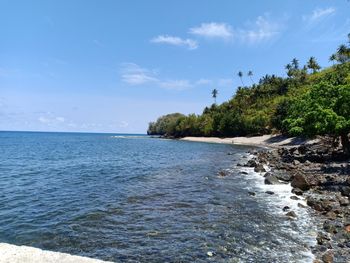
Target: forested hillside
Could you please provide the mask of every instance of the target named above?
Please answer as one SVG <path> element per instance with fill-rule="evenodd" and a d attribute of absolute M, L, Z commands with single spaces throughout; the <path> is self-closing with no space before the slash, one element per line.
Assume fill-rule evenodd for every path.
<path fill-rule="evenodd" d="M 350 33 L 348 43 L 340 46 L 335 53 L 329 57 L 334 66 L 321 70 L 315 58 L 311 57 L 305 66 L 301 66 L 296 58 L 285 66 L 287 77 L 281 77 L 273 75 L 266 75 L 260 79 L 258 83 L 251 86 L 238 87 L 236 94 L 229 100 L 219 105 L 215 103 L 209 107 L 206 107 L 201 115 L 191 114 L 187 116 L 179 113 L 171 114 L 160 117 L 157 121 L 149 123 L 148 134 L 153 135 L 162 135 L 175 137 L 194 136 L 212 136 L 227 137 L 281 133 L 293 136 L 303 136 L 326 135 L 341 136 L 343 145 L 349 150 L 348 134 L 350 130 Z M 218 92 L 215 88 L 212 93 L 214 100 Z M 238 77 L 242 77 L 241 71 Z"/>

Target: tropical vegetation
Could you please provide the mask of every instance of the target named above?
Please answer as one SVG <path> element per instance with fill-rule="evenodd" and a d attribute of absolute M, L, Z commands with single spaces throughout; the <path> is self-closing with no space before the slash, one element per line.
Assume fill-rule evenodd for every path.
<path fill-rule="evenodd" d="M 205 108 L 201 115 L 191 114 L 186 116 L 179 113 L 171 114 L 160 117 L 157 121 L 149 124 L 148 135 L 162 135 L 174 137 L 195 136 L 210 136 L 229 137 L 280 133 L 291 136 L 302 136 L 329 135 L 341 138 L 345 151 L 350 152 L 350 145 L 348 137 L 350 130 L 350 33 L 348 43 L 339 46 L 335 53 L 328 58 L 333 62 L 333 66 L 322 70 L 315 57 L 310 57 L 305 66 L 301 66 L 299 60 L 295 58 L 285 66 L 287 78 L 274 75 L 265 75 L 255 84 L 252 78 L 254 72 L 250 71 L 246 74 L 252 82 L 252 86 L 245 86 L 243 80 L 244 73 L 240 70 L 237 75 L 243 85 L 238 87 L 234 96 L 229 100 L 219 105 L 215 104 L 218 90 L 214 89 L 211 94 L 215 102 L 210 106 Z"/>

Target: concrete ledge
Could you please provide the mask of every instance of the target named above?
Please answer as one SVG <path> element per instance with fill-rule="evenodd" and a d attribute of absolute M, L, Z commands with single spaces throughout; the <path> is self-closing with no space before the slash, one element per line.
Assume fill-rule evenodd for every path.
<path fill-rule="evenodd" d="M 0 263 L 62 263 L 105 263 L 108 261 L 104 261 L 85 257 L 78 256 L 74 256 L 69 254 L 57 252 L 47 251 L 42 250 L 37 248 L 25 246 L 18 246 L 4 243 L 0 243 Z"/>

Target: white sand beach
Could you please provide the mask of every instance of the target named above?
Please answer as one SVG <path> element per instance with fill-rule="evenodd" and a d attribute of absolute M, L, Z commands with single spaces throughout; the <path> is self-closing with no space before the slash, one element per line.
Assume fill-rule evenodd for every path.
<path fill-rule="evenodd" d="M 0 263 L 104 263 L 108 261 L 99 260 L 85 257 L 75 256 L 63 253 L 49 251 L 45 251 L 37 248 L 25 246 L 18 246 L 5 243 L 0 243 Z"/>
<path fill-rule="evenodd" d="M 246 145 L 266 147 L 276 148 L 281 147 L 289 147 L 299 145 L 303 143 L 317 142 L 314 140 L 308 140 L 299 138 L 291 137 L 286 137 L 279 135 L 261 135 L 263 136 L 241 137 L 224 138 L 214 137 L 184 137 L 179 140 L 196 142 L 217 143 L 227 144 Z"/>

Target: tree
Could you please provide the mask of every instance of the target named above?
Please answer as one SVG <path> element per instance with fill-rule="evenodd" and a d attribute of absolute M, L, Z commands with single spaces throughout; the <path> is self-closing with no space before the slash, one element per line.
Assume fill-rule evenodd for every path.
<path fill-rule="evenodd" d="M 339 46 L 337 50 L 337 60 L 341 63 L 343 64 L 344 63 L 350 60 L 350 48 L 349 48 L 344 44 L 343 44 Z"/>
<path fill-rule="evenodd" d="M 337 55 L 336 54 L 332 54 L 329 58 L 329 62 L 330 60 L 333 64 L 334 66 L 334 64 L 337 59 Z"/>
<path fill-rule="evenodd" d="M 212 91 L 212 94 L 211 92 L 213 99 L 214 97 L 214 102 L 216 105 L 216 99 L 218 94 L 218 90 L 214 88 Z"/>
<path fill-rule="evenodd" d="M 292 77 L 293 75 L 293 68 L 291 64 L 289 62 L 285 67 L 285 68 L 287 71 L 287 75 L 288 77 Z"/>
<path fill-rule="evenodd" d="M 237 75 L 238 75 L 241 80 L 243 86 L 244 86 L 243 79 L 242 80 L 243 75 L 242 71 L 239 71 Z"/>
<path fill-rule="evenodd" d="M 315 73 L 321 68 L 317 62 L 315 58 L 316 57 L 310 57 L 310 58 L 307 63 L 307 68 L 311 69 L 313 73 Z"/>
<path fill-rule="evenodd" d="M 294 70 L 298 70 L 299 68 L 299 61 L 295 58 L 294 57 L 292 61 L 292 65 L 294 69 Z"/>
<path fill-rule="evenodd" d="M 253 72 L 251 70 L 247 72 L 249 73 L 247 74 L 249 77 L 253 85 L 254 84 L 255 84 L 252 78 L 253 74 Z"/>

